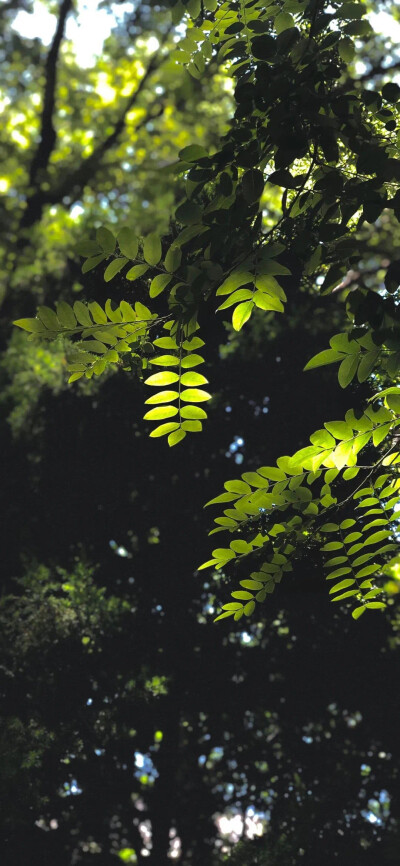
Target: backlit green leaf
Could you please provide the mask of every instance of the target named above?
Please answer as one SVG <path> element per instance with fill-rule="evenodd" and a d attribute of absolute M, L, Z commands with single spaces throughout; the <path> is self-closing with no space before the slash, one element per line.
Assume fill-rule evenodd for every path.
<path fill-rule="evenodd" d="M 161 258 L 162 253 L 161 242 L 159 237 L 156 233 L 151 233 L 144 239 L 143 248 L 143 255 L 146 262 L 150 265 L 154 266 L 158 264 Z"/>

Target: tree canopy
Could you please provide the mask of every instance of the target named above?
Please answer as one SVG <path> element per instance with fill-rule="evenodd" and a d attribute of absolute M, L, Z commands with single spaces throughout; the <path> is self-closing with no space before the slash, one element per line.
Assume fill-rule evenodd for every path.
<path fill-rule="evenodd" d="M 102 3 L 116 25 L 90 67 L 79 62 L 67 25 L 81 10 L 67 0 L 47 7 L 56 16 L 49 46 L 20 34 L 17 15 L 37 4 L 7 2 L 0 14 L 3 42 L 3 264 L 3 441 L 8 464 L 3 505 L 18 486 L 18 507 L 6 507 L 4 542 L 19 530 L 21 554 L 7 544 L 5 581 L 2 692 L 9 705 L 0 739 L 6 760 L 2 796 L 12 800 L 2 819 L 9 866 L 18 866 L 28 845 L 34 862 L 102 863 L 246 863 L 395 862 L 399 828 L 396 697 L 390 715 L 384 712 L 386 681 L 396 680 L 398 639 L 399 381 L 400 191 L 398 50 L 373 27 L 377 11 L 396 26 L 400 14 L 394 5 L 361 2 L 206 0 L 162 5 Z M 206 529 L 219 545 L 207 552 Z"/>

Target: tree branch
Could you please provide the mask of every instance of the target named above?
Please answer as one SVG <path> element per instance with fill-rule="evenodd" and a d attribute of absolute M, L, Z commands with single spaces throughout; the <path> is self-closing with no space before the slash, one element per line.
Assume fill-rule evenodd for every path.
<path fill-rule="evenodd" d="M 142 79 L 129 96 L 125 105 L 109 136 L 97 146 L 90 156 L 83 160 L 75 171 L 63 178 L 60 184 L 47 192 L 36 187 L 27 200 L 27 206 L 20 224 L 20 228 L 28 228 L 41 218 L 43 207 L 47 204 L 58 204 L 67 194 L 72 194 L 76 201 L 83 188 L 98 168 L 104 156 L 115 145 L 124 129 L 127 115 L 134 105 L 153 72 L 158 68 L 161 58 L 161 50 L 170 34 L 170 29 L 165 34 L 158 51 L 153 55 Z M 42 168 L 46 168 L 55 142 L 55 133 L 52 123 L 52 111 L 49 116 L 49 108 L 52 103 L 54 109 L 54 86 L 53 97 L 50 93 L 47 102 L 47 142 L 53 135 L 53 142 L 50 148 L 42 145 L 43 135 L 35 158 L 31 168 L 30 177 L 31 185 L 35 186 L 37 172 Z M 62 34 L 60 27 L 58 26 L 48 60 L 56 42 L 56 35 L 60 30 L 60 35 L 57 50 L 52 56 L 56 58 Z M 73 0 L 64 0 L 63 7 L 70 7 Z M 138 125 L 138 129 L 148 122 L 148 116 Z M 42 118 L 42 130 L 44 125 L 46 98 Z M 155 117 L 160 116 L 164 110 L 163 104 Z M 46 94 L 49 88 L 49 77 L 46 83 Z M 55 65 L 53 76 L 55 85 Z"/>
<path fill-rule="evenodd" d="M 60 7 L 59 16 L 56 31 L 46 59 L 45 70 L 46 76 L 41 123 L 41 135 L 38 147 L 30 168 L 30 184 L 34 187 L 38 172 L 42 169 L 46 169 L 56 140 L 56 134 L 53 122 L 53 117 L 55 105 L 55 90 L 57 75 L 57 65 L 60 47 L 64 33 L 65 23 L 72 6 L 72 0 L 63 0 Z"/>
<path fill-rule="evenodd" d="M 53 122 L 55 103 L 55 90 L 57 78 L 57 66 L 61 42 L 64 35 L 66 19 L 72 7 L 73 0 L 62 0 L 59 11 L 59 15 L 56 30 L 46 59 L 45 70 L 46 75 L 41 120 L 40 138 L 38 146 L 30 167 L 29 178 L 29 184 L 31 188 L 31 193 L 27 200 L 27 206 L 21 220 L 20 227 L 24 228 L 32 225 L 41 214 L 40 200 L 42 195 L 38 185 L 38 173 L 46 170 L 56 142 L 56 133 Z"/>
<path fill-rule="evenodd" d="M 154 70 L 158 67 L 160 59 L 160 52 L 158 51 L 152 58 L 146 71 L 138 86 L 130 95 L 110 135 L 95 148 L 90 156 L 83 160 L 81 164 L 71 175 L 67 176 L 59 186 L 49 196 L 48 200 L 54 203 L 61 200 L 65 195 L 77 188 L 81 191 L 89 179 L 91 178 L 105 156 L 117 142 L 124 129 L 128 113 L 132 109 Z M 137 128 L 141 128 L 149 119 L 147 115 Z M 164 108 L 162 105 L 155 117 L 160 116 L 163 112 Z"/>

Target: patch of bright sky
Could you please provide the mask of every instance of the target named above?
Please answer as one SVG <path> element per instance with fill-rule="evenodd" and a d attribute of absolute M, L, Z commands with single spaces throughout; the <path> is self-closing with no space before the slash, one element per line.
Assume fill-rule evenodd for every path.
<path fill-rule="evenodd" d="M 105 9 L 98 9 L 100 0 L 91 0 L 87 2 L 83 0 L 78 0 L 77 7 L 77 15 L 68 17 L 66 25 L 66 38 L 72 42 L 77 62 L 81 67 L 86 68 L 93 65 L 97 56 L 101 54 L 104 42 L 113 28 L 123 17 L 128 12 L 132 12 L 135 6 L 131 1 L 115 5 L 115 9 L 111 12 Z M 44 45 L 49 45 L 54 35 L 57 21 L 56 16 L 50 13 L 45 3 L 40 0 L 34 0 L 32 14 L 20 10 L 15 17 L 12 27 L 25 38 L 39 38 Z"/>

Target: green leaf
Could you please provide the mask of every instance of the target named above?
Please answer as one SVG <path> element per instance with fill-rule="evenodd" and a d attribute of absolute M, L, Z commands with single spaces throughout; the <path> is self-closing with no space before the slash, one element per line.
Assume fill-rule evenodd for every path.
<path fill-rule="evenodd" d="M 184 369 L 188 369 L 199 365 L 204 362 L 204 358 L 197 354 L 189 354 L 191 355 L 184 356 L 181 360 L 181 367 Z"/>
<path fill-rule="evenodd" d="M 148 272 L 149 268 L 146 264 L 140 264 L 134 266 L 127 271 L 125 278 L 130 281 L 133 281 L 144 275 Z"/>
<path fill-rule="evenodd" d="M 164 349 L 168 349 L 177 350 L 178 346 L 176 340 L 170 337 L 162 337 L 153 341 L 153 345 L 160 348 Z"/>
<path fill-rule="evenodd" d="M 284 307 L 281 301 L 277 298 L 265 293 L 260 291 L 256 291 L 253 296 L 253 301 L 258 308 L 267 311 L 284 312 Z"/>
<path fill-rule="evenodd" d="M 380 570 L 380 566 L 376 563 L 374 563 L 356 572 L 356 575 L 357 579 L 362 579 L 360 578 L 366 577 L 371 574 L 373 574 Z"/>
<path fill-rule="evenodd" d="M 117 237 L 119 248 L 123 256 L 124 256 L 131 260 L 137 258 L 138 248 L 138 240 L 132 229 L 128 227 L 123 227 L 120 231 Z"/>
<path fill-rule="evenodd" d="M 353 434 L 351 427 L 345 422 L 341 421 L 335 421 L 333 422 L 328 422 L 324 424 L 326 430 L 332 434 L 336 439 L 341 440 L 348 440 L 352 438 Z"/>
<path fill-rule="evenodd" d="M 186 372 L 181 377 L 181 384 L 185 386 L 196 387 L 201 385 L 208 384 L 208 380 L 201 374 L 194 372 Z"/>
<path fill-rule="evenodd" d="M 60 323 L 64 328 L 70 329 L 74 329 L 78 323 L 72 308 L 67 302 L 61 301 L 56 304 L 57 316 Z"/>
<path fill-rule="evenodd" d="M 266 467 L 264 466 L 257 469 L 258 473 L 264 477 L 270 480 L 279 482 L 280 481 L 286 480 L 286 476 L 285 472 L 281 469 L 274 467 Z"/>
<path fill-rule="evenodd" d="M 338 602 L 347 598 L 356 596 L 359 594 L 359 590 L 355 589 L 356 590 L 349 590 L 345 592 L 340 594 L 331 600 L 333 602 Z"/>
<path fill-rule="evenodd" d="M 37 312 L 39 318 L 43 324 L 45 328 L 54 331 L 60 330 L 60 324 L 57 317 L 55 312 L 50 308 L 46 306 L 39 306 Z"/>
<path fill-rule="evenodd" d="M 152 298 L 154 298 L 161 294 L 171 281 L 172 280 L 172 276 L 168 274 L 158 274 L 152 281 L 150 286 L 149 295 Z"/>
<path fill-rule="evenodd" d="M 238 590 L 231 593 L 231 597 L 243 600 L 253 600 L 253 596 L 251 592 Z"/>
<path fill-rule="evenodd" d="M 105 312 L 99 304 L 96 301 L 88 303 L 88 307 L 90 312 L 93 319 L 96 324 L 103 324 L 107 323 L 107 316 Z M 70 325 L 71 328 L 75 326 Z"/>
<path fill-rule="evenodd" d="M 178 391 L 166 390 L 157 393 L 146 399 L 145 404 L 156 404 L 168 402 L 178 399 Z M 155 375 L 161 375 L 160 373 Z"/>
<path fill-rule="evenodd" d="M 329 349 L 321 352 L 312 357 L 309 362 L 305 365 L 304 370 L 308 370 L 316 368 L 321 366 L 328 365 L 334 363 L 343 359 L 343 354 L 333 349 Z"/>
<path fill-rule="evenodd" d="M 335 440 L 326 430 L 322 429 L 316 431 L 310 436 L 310 440 L 314 445 L 318 445 L 325 449 L 328 448 L 334 448 L 336 444 Z"/>
<path fill-rule="evenodd" d="M 145 382 L 146 385 L 155 386 L 162 386 L 169 385 L 175 383 L 179 380 L 179 375 L 176 373 L 168 371 L 164 371 L 151 375 Z"/>
<path fill-rule="evenodd" d="M 386 604 L 382 602 L 366 602 L 366 607 L 370 609 L 382 609 L 386 608 Z"/>
<path fill-rule="evenodd" d="M 187 420 L 182 422 L 182 429 L 187 432 L 201 432 L 202 428 L 202 424 L 201 421 L 197 420 Z"/>
<path fill-rule="evenodd" d="M 93 323 L 87 306 L 80 301 L 76 301 L 73 306 L 73 311 L 77 319 L 80 324 L 87 327 L 93 325 Z"/>
<path fill-rule="evenodd" d="M 339 8 L 336 12 L 334 16 L 344 19 L 358 19 L 362 17 L 365 13 L 366 9 L 361 3 L 351 2 L 345 2 Z"/>
<path fill-rule="evenodd" d="M 188 402 L 194 402 L 194 403 L 207 401 L 207 400 L 211 399 L 211 395 L 207 392 L 203 390 L 195 388 L 185 390 L 181 394 L 181 400 Z"/>
<path fill-rule="evenodd" d="M 375 544 L 383 540 L 388 538 L 392 533 L 389 531 L 382 530 L 374 533 L 366 539 L 364 541 L 364 546 Z"/>
<path fill-rule="evenodd" d="M 178 154 L 181 161 L 190 162 L 197 162 L 197 160 L 208 156 L 207 151 L 201 146 L 196 144 L 194 145 L 190 145 L 182 149 Z"/>
<path fill-rule="evenodd" d="M 96 233 L 96 239 L 101 248 L 105 254 L 109 255 L 113 253 L 115 249 L 116 245 L 116 240 L 114 236 L 111 231 L 104 227 L 100 227 Z"/>
<path fill-rule="evenodd" d="M 83 264 L 81 270 L 83 275 L 84 274 L 95 268 L 100 263 L 105 260 L 106 256 L 105 254 L 100 254 L 86 260 Z"/>
<path fill-rule="evenodd" d="M 247 322 L 251 315 L 252 310 L 254 306 L 254 302 L 251 300 L 239 304 L 235 309 L 233 313 L 232 320 L 233 327 L 236 331 L 240 331 L 244 324 Z"/>
<path fill-rule="evenodd" d="M 241 301 L 247 300 L 253 298 L 253 291 L 249 289 L 238 289 L 231 294 L 217 309 L 219 311 L 227 308 Z"/>
<path fill-rule="evenodd" d="M 153 365 L 170 367 L 168 366 L 179 366 L 179 359 L 177 356 L 169 355 L 162 355 L 149 359 L 149 363 Z"/>
<path fill-rule="evenodd" d="M 364 382 L 369 376 L 376 365 L 378 359 L 381 351 L 378 347 L 377 349 L 367 352 L 363 355 L 360 361 L 357 373 L 357 378 L 360 383 Z"/>
<path fill-rule="evenodd" d="M 247 603 L 244 607 L 244 615 L 246 616 L 250 616 L 253 612 L 255 608 L 255 601 L 253 600 Z"/>
<path fill-rule="evenodd" d="M 150 437 L 157 438 L 172 432 L 179 429 L 180 425 L 176 422 L 169 422 L 164 424 L 160 425 L 150 432 Z"/>
<path fill-rule="evenodd" d="M 338 379 L 339 383 L 342 388 L 346 388 L 348 384 L 352 381 L 356 373 L 358 365 L 359 360 L 358 355 L 347 355 L 341 363 L 339 367 L 338 374 Z"/>
<path fill-rule="evenodd" d="M 293 16 L 286 12 L 282 12 L 277 15 L 274 21 L 274 25 L 277 33 L 279 34 L 284 31 L 295 26 L 295 22 Z"/>
<path fill-rule="evenodd" d="M 144 420 L 162 420 L 166 418 L 172 417 L 178 414 L 178 408 L 173 406 L 162 406 L 149 410 L 144 416 Z"/>
<path fill-rule="evenodd" d="M 137 316 L 140 320 L 146 320 L 152 318 L 152 314 L 148 308 L 139 301 L 138 300 L 135 304 L 135 312 Z"/>
<path fill-rule="evenodd" d="M 86 340 L 80 345 L 89 352 L 93 352 L 97 354 L 104 354 L 107 350 L 107 346 L 101 342 L 97 340 Z"/>
<path fill-rule="evenodd" d="M 98 243 L 89 239 L 84 239 L 76 244 L 75 250 L 77 254 L 83 257 L 89 257 L 94 256 L 102 252 L 102 249 Z"/>
<path fill-rule="evenodd" d="M 355 46 L 353 40 L 349 36 L 345 36 L 339 41 L 338 46 L 339 55 L 342 60 L 346 63 L 350 63 L 353 59 L 355 54 Z"/>
<path fill-rule="evenodd" d="M 249 169 L 244 174 L 242 178 L 242 185 L 243 195 L 246 201 L 251 204 L 252 203 L 258 201 L 262 194 L 264 189 L 264 179 L 262 171 L 258 169 Z"/>
<path fill-rule="evenodd" d="M 185 438 L 187 434 L 186 433 L 182 428 L 179 429 L 174 431 L 168 435 L 168 444 L 171 448 L 172 447 L 177 444 Z"/>
<path fill-rule="evenodd" d="M 161 242 L 159 237 L 156 233 L 151 233 L 144 239 L 143 248 L 143 255 L 145 260 L 149 265 L 156 266 L 159 262 L 161 258 L 162 252 Z"/>
<path fill-rule="evenodd" d="M 332 594 L 339 591 L 343 589 L 346 589 L 351 586 L 355 584 L 355 579 L 353 578 L 351 579 L 346 579 L 342 581 L 330 588 L 329 593 L 330 594 Z"/>
<path fill-rule="evenodd" d="M 117 258 L 110 262 L 106 269 L 104 273 L 104 278 L 105 282 L 109 282 L 114 276 L 121 271 L 123 267 L 128 263 L 128 259 L 124 257 L 120 257 L 122 258 Z"/>
<path fill-rule="evenodd" d="M 44 329 L 43 323 L 39 319 L 35 318 L 25 318 L 13 321 L 13 324 L 18 327 L 31 333 L 43 333 Z"/>
<path fill-rule="evenodd" d="M 336 569 L 331 573 L 326 575 L 326 579 L 329 580 L 335 579 L 336 577 L 340 577 L 346 574 L 352 573 L 351 572 L 351 568 L 346 566 Z"/>
<path fill-rule="evenodd" d="M 249 271 L 239 270 L 233 272 L 220 286 L 216 291 L 217 296 L 222 295 L 227 295 L 240 287 L 249 283 L 253 283 L 254 279 L 253 275 Z"/>
<path fill-rule="evenodd" d="M 242 580 L 241 582 L 240 580 L 240 584 L 244 589 L 253 590 L 259 590 L 263 589 L 263 583 L 253 580 Z"/>
<path fill-rule="evenodd" d="M 180 266 L 182 257 L 182 251 L 179 247 L 172 244 L 167 253 L 165 257 L 165 267 L 168 272 L 171 273 L 175 272 Z"/>
<path fill-rule="evenodd" d="M 386 401 L 389 408 L 397 414 L 400 414 L 400 393 L 396 394 L 391 394 L 386 397 Z"/>
<path fill-rule="evenodd" d="M 349 465 L 355 462 L 355 458 L 353 456 L 352 442 L 348 442 L 344 441 L 339 443 L 333 452 L 331 456 L 334 463 L 337 469 L 341 470 L 344 466 Z"/>
<path fill-rule="evenodd" d="M 251 493 L 251 488 L 249 484 L 244 481 L 237 479 L 233 479 L 235 480 L 225 482 L 224 486 L 227 491 L 240 494 L 241 495 L 246 495 Z"/>
<path fill-rule="evenodd" d="M 266 479 L 256 472 L 245 472 L 242 476 L 243 480 L 249 484 L 257 488 L 264 488 L 268 487 L 268 483 Z"/>
<path fill-rule="evenodd" d="M 201 222 L 201 207 L 192 200 L 186 200 L 176 209 L 175 214 L 176 220 L 182 224 L 190 226 L 195 225 Z"/>
<path fill-rule="evenodd" d="M 255 277 L 255 285 L 257 289 L 264 293 L 274 296 L 278 297 L 280 300 L 285 301 L 287 300 L 286 294 L 276 279 L 270 274 L 263 274 Z"/>
<path fill-rule="evenodd" d="M 192 405 L 181 407 L 180 414 L 183 419 L 193 419 L 199 420 L 206 419 L 207 415 L 205 411 L 199 407 Z"/>
<path fill-rule="evenodd" d="M 357 620 L 365 611 L 366 608 L 365 605 L 363 605 L 356 608 L 352 611 L 352 615 L 353 619 Z"/>

